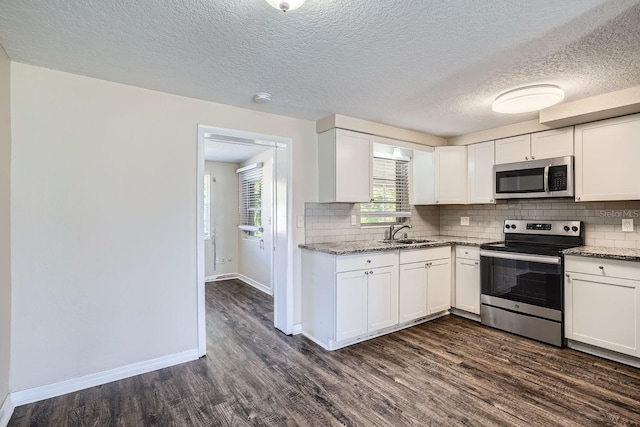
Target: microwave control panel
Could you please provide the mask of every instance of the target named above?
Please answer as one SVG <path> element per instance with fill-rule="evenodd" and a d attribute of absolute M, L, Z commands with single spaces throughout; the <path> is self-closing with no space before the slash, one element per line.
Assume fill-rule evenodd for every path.
<path fill-rule="evenodd" d="M 549 191 L 553 192 L 556 191 L 563 191 L 567 190 L 567 167 L 565 164 L 560 166 L 553 166 L 549 167 Z"/>

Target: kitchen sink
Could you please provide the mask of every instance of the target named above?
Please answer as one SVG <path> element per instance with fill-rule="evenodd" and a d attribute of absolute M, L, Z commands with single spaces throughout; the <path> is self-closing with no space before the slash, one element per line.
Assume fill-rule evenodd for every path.
<path fill-rule="evenodd" d="M 404 239 L 383 240 L 380 242 L 384 243 L 389 244 L 417 244 L 433 242 L 433 240 L 423 239 L 406 238 Z"/>

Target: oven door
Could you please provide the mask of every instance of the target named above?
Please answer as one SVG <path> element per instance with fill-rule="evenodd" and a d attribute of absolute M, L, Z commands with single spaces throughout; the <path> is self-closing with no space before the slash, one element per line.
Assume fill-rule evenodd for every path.
<path fill-rule="evenodd" d="M 556 321 L 562 321 L 563 296 L 562 261 L 561 256 L 536 255 L 501 251 L 481 250 L 481 299 L 482 303 L 510 310 L 517 311 Z"/>

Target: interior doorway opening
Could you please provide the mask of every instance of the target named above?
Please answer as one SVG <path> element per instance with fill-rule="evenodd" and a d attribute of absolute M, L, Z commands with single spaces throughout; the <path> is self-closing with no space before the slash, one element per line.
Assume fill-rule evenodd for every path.
<path fill-rule="evenodd" d="M 237 278 L 274 297 L 274 326 L 287 334 L 293 333 L 292 280 L 292 267 L 289 261 L 292 248 L 290 234 L 292 225 L 289 213 L 291 209 L 290 162 L 290 139 L 274 136 L 200 125 L 198 129 L 198 205 L 197 209 L 198 239 L 197 257 L 198 261 L 198 347 L 201 356 L 206 355 L 205 282 Z"/>

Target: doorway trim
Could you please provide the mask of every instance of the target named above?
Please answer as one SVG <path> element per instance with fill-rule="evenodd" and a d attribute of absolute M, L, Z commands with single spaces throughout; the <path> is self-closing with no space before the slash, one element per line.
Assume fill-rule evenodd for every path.
<path fill-rule="evenodd" d="M 293 247 L 292 190 L 292 138 L 203 125 L 198 125 L 196 189 L 196 232 L 197 288 L 197 323 L 198 353 L 200 357 L 205 356 L 207 347 L 206 336 L 205 273 L 204 209 L 203 190 L 204 168 L 205 164 L 204 151 L 206 134 L 257 141 L 267 141 L 274 144 L 276 151 L 274 158 L 275 167 L 274 212 L 274 249 L 272 283 L 274 302 L 274 326 L 286 334 L 293 334 L 293 265 L 292 261 Z"/>

